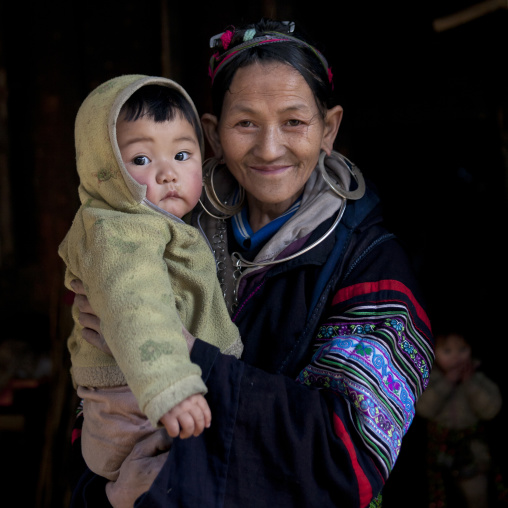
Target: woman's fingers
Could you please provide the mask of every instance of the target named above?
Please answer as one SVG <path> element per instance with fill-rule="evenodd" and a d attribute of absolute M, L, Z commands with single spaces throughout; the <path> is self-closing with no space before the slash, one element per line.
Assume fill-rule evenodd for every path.
<path fill-rule="evenodd" d="M 83 327 L 82 334 L 82 338 L 90 344 L 96 347 L 105 353 L 112 356 L 112 353 L 102 335 L 100 325 L 100 320 L 91 306 L 85 292 L 85 288 L 80 280 L 73 280 L 70 285 L 76 293 L 74 300 L 74 303 L 80 311 L 78 318 L 79 322 Z"/>
<path fill-rule="evenodd" d="M 119 476 L 116 482 L 109 482 L 106 486 L 106 493 L 111 505 L 115 508 L 132 508 L 136 499 L 142 494 L 148 490 L 167 459 L 169 449 L 172 441 L 164 429 L 160 429 L 144 439 L 135 444 L 131 452 L 124 461 L 121 466 Z"/>
<path fill-rule="evenodd" d="M 142 459 L 148 457 L 153 457 L 158 455 L 162 452 L 165 452 L 169 450 L 172 443 L 172 439 L 168 435 L 164 428 L 160 428 L 155 432 L 149 435 L 149 436 L 135 444 L 131 453 L 131 459 Z"/>
<path fill-rule="evenodd" d="M 100 320 L 95 314 L 91 314 L 84 312 L 80 310 L 79 317 L 79 321 L 82 326 L 86 328 L 89 328 L 99 333 L 101 332 L 100 327 Z"/>
<path fill-rule="evenodd" d="M 194 336 L 182 325 L 182 332 L 186 340 L 189 352 L 191 352 L 195 341 L 196 340 Z"/>
<path fill-rule="evenodd" d="M 106 354 L 113 356 L 113 355 L 103 336 L 93 330 L 85 327 L 82 331 L 82 335 L 83 339 L 93 346 L 94 346 Z"/>
<path fill-rule="evenodd" d="M 74 298 L 74 302 L 78 308 L 82 313 L 95 314 L 94 310 L 92 308 L 86 295 L 78 294 L 76 294 Z"/>
<path fill-rule="evenodd" d="M 70 284 L 73 290 L 76 294 L 79 294 L 86 295 L 86 293 L 82 281 L 78 279 L 77 279 L 70 281 Z"/>

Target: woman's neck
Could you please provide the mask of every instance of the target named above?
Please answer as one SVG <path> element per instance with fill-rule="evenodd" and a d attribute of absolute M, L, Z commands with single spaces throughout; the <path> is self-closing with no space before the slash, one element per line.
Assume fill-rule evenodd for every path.
<path fill-rule="evenodd" d="M 247 200 L 249 208 L 249 225 L 254 233 L 258 231 L 267 224 L 280 216 L 288 210 L 298 197 L 296 196 L 282 203 L 265 203 L 261 202 L 251 195 L 247 194 Z"/>

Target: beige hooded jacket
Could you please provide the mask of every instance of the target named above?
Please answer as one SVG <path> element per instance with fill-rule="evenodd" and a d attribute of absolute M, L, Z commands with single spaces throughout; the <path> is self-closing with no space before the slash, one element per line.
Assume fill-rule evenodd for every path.
<path fill-rule="evenodd" d="M 141 86 L 156 84 L 177 89 L 193 104 L 186 91 L 169 79 L 136 75 L 126 75 L 108 81 L 90 93 L 81 106 L 76 119 L 75 132 L 77 167 L 80 178 L 79 195 L 82 204 L 67 235 L 58 250 L 66 265 L 65 283 L 68 288 L 71 280 L 79 279 L 83 281 L 91 305 L 100 318 L 103 335 L 114 356 L 110 357 L 84 341 L 81 336 L 82 327 L 77 320 L 77 309 L 72 309 L 75 325 L 68 342 L 72 363 L 73 384 L 90 387 L 118 386 L 128 383 L 141 408 L 155 427 L 160 417 L 181 401 L 193 394 L 206 392 L 199 367 L 191 363 L 182 330 L 182 323 L 193 335 L 219 347 L 223 352 L 240 357 L 242 347 L 237 328 L 230 320 L 216 276 L 215 261 L 207 242 L 198 230 L 147 201 L 145 195 L 146 187 L 137 183 L 124 168 L 116 138 L 116 122 L 122 105 Z M 203 139 L 201 135 L 200 144 L 203 153 Z"/>

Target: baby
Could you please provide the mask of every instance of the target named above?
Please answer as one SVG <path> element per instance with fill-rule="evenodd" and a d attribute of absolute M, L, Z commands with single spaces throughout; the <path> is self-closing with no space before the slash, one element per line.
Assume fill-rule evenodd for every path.
<path fill-rule="evenodd" d="M 199 120 L 192 101 L 181 87 L 168 79 L 127 74 L 100 85 L 86 98 L 77 115 L 75 132 L 81 206 L 58 252 L 66 264 L 65 284 L 69 288 L 71 280 L 80 279 L 85 286 L 90 303 L 100 319 L 102 332 L 113 357 L 105 354 L 82 339 L 77 309 L 73 309 L 75 325 L 68 342 L 71 357 L 73 382 L 83 400 L 84 420 L 82 435 L 83 456 L 91 470 L 113 481 L 117 478 L 119 467 L 135 443 L 163 424 L 171 437 L 197 435 L 210 425 L 210 410 L 204 396 L 206 389 L 199 367 L 190 362 L 184 330 L 215 345 L 224 353 L 239 357 L 243 349 L 237 328 L 231 321 L 217 280 L 214 257 L 203 235 L 182 219 L 196 206 L 201 194 L 203 140 Z"/>

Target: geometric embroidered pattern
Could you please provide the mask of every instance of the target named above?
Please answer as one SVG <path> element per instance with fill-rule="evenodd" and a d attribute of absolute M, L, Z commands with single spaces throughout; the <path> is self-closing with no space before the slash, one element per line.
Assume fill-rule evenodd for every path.
<path fill-rule="evenodd" d="M 342 311 L 340 316 L 331 318 L 320 329 L 315 342 L 315 352 L 311 362 L 298 376 L 298 381 L 308 386 L 334 391 L 346 400 L 354 417 L 354 425 L 365 444 L 386 476 L 391 471 L 400 451 L 402 438 L 413 421 L 416 401 L 429 382 L 429 367 L 434 354 L 427 348 L 428 341 L 414 326 L 406 305 L 392 301 L 373 305 L 358 305 Z"/>

